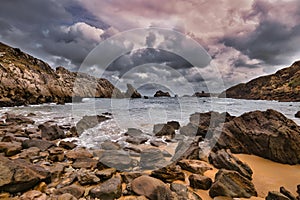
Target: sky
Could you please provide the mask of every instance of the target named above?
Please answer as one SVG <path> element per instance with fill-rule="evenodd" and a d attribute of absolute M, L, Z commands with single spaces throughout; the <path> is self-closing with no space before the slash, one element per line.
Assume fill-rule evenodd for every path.
<path fill-rule="evenodd" d="M 23 50 L 49 63 L 52 67 L 63 66 L 72 71 L 78 70 L 87 57 L 104 42 L 123 35 L 125 31 L 132 33 L 128 38 L 123 38 L 110 43 L 115 45 L 109 49 L 123 53 L 114 58 L 108 66 L 101 66 L 101 74 L 115 83 L 124 83 L 119 87 L 124 89 L 124 84 L 128 83 L 150 89 L 153 85 L 168 82 L 176 88 L 190 83 L 195 90 L 207 90 L 207 85 L 212 84 L 221 78 L 225 88 L 247 81 L 259 76 L 273 73 L 281 68 L 289 66 L 295 61 L 300 59 L 300 0 L 170 0 L 166 1 L 156 0 L 128 0 L 124 1 L 116 0 L 51 0 L 47 1 L 33 0 L 7 0 L 1 2 L 0 13 L 0 41 Z M 197 58 L 206 60 L 203 50 L 212 58 L 208 66 L 196 66 L 190 63 L 189 57 L 197 57 L 197 53 L 202 54 Z M 197 50 L 191 48 L 191 39 L 201 47 Z M 99 69 L 94 65 L 87 71 L 93 74 Z M 134 29 L 148 29 L 144 34 L 137 34 Z M 178 48 L 185 52 L 186 57 L 179 55 Z M 108 51 L 99 56 L 99 59 L 112 52 Z M 220 74 L 211 69 L 211 65 L 216 67 Z M 224 89 L 215 85 L 214 89 Z M 159 29 L 170 30 L 165 32 Z"/>

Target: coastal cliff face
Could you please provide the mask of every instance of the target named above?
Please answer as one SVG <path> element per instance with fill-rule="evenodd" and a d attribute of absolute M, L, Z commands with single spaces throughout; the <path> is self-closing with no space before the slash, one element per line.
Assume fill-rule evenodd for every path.
<path fill-rule="evenodd" d="M 122 93 L 107 80 L 93 77 L 86 74 L 71 72 L 61 66 L 54 70 L 46 63 L 23 52 L 19 49 L 10 47 L 4 44 L 0 43 L 0 106 L 13 106 L 31 104 L 37 104 L 50 102 L 63 103 L 72 101 L 72 97 L 80 97 L 78 98 L 89 97 L 110 98 L 114 96 L 119 97 Z M 76 86 L 74 88 L 74 81 Z"/>
<path fill-rule="evenodd" d="M 229 98 L 245 99 L 266 100 L 274 100 L 287 102 L 288 101 L 300 101 L 300 61 L 296 61 L 292 66 L 282 69 L 271 75 L 259 77 L 250 81 L 247 83 L 242 83 L 232 87 L 228 89 L 220 95 L 221 97 L 225 96 Z"/>

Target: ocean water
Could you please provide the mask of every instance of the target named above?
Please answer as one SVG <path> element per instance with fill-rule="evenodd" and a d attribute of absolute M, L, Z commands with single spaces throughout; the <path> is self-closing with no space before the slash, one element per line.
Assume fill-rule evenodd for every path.
<path fill-rule="evenodd" d="M 163 98 L 135 99 L 83 99 L 83 103 L 70 103 L 63 105 L 49 104 L 25 106 L 0 109 L 0 116 L 6 112 L 25 115 L 33 112 L 36 116 L 30 117 L 35 120 L 37 125 L 51 120 L 60 125 L 74 125 L 85 115 L 92 115 L 106 113 L 112 113 L 112 119 L 104 122 L 97 126 L 84 132 L 78 140 L 78 144 L 87 147 L 97 147 L 102 141 L 109 140 L 114 140 L 123 141 L 122 134 L 129 128 L 138 128 L 151 135 L 154 124 L 175 120 L 184 125 L 188 123 L 190 115 L 196 112 L 206 112 L 210 111 L 227 112 L 235 117 L 249 111 L 273 109 L 282 113 L 287 117 L 293 120 L 300 126 L 300 120 L 294 117 L 295 113 L 300 110 L 300 102 L 280 102 L 274 101 L 252 100 L 213 98 L 181 97 L 183 98 Z"/>

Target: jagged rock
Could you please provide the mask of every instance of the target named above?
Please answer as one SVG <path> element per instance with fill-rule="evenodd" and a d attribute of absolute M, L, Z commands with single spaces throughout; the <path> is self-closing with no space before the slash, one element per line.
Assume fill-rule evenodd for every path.
<path fill-rule="evenodd" d="M 185 175 L 182 171 L 180 167 L 176 165 L 170 165 L 165 167 L 164 167 L 160 169 L 154 170 L 151 172 L 151 176 L 159 179 L 165 182 L 170 183 L 176 180 L 185 180 Z"/>
<path fill-rule="evenodd" d="M 111 118 L 101 115 L 97 115 L 95 116 L 83 116 L 83 118 L 77 122 L 76 127 L 77 132 L 79 136 L 86 130 L 92 128 L 96 126 L 102 122 L 107 120 Z"/>
<path fill-rule="evenodd" d="M 66 141 L 60 141 L 59 146 L 60 147 L 61 147 L 68 150 L 73 149 L 78 146 L 72 142 Z"/>
<path fill-rule="evenodd" d="M 41 131 L 41 135 L 43 139 L 49 140 L 51 141 L 53 140 L 65 138 L 65 134 L 63 130 L 56 125 L 49 125 L 45 123 L 38 126 L 38 127 Z"/>
<path fill-rule="evenodd" d="M 271 191 L 269 192 L 268 193 L 268 194 L 266 198 L 266 200 L 290 200 L 288 197 L 281 193 L 276 191 Z"/>
<path fill-rule="evenodd" d="M 167 125 L 172 126 L 175 130 L 179 130 L 180 126 L 179 122 L 177 121 L 169 121 L 168 120 Z"/>
<path fill-rule="evenodd" d="M 171 161 L 178 162 L 179 160 L 188 159 L 199 159 L 199 153 L 200 149 L 198 143 L 199 143 L 199 139 L 198 138 L 194 138 L 194 140 L 191 139 L 187 140 L 181 140 L 178 144 L 175 150 L 175 153 L 172 158 Z"/>
<path fill-rule="evenodd" d="M 284 186 L 280 187 L 280 193 L 281 193 L 286 196 L 291 200 L 297 200 L 297 198 L 289 191 L 284 187 L 282 187 Z"/>
<path fill-rule="evenodd" d="M 12 161 L 7 158 L 0 155 L 0 190 L 2 191 L 6 191 L 11 193 L 22 192 L 20 191 L 25 191 L 39 183 L 40 181 L 48 179 L 50 177 L 50 173 L 43 168 L 26 162 L 25 160 L 19 159 Z"/>
<path fill-rule="evenodd" d="M 95 175 L 101 179 L 99 180 L 105 180 L 109 179 L 116 173 L 116 169 L 114 168 L 107 168 L 109 169 L 105 169 L 98 171 L 95 172 Z"/>
<path fill-rule="evenodd" d="M 96 78 L 86 74 L 77 72 L 71 72 L 62 67 L 59 67 L 54 70 L 46 63 L 27 54 L 19 50 L 17 54 L 15 49 L 0 42 L 0 52 L 6 52 L 2 56 L 0 62 L 1 67 L 0 72 L 2 75 L 1 79 L 0 98 L 0 106 L 14 106 L 32 104 L 37 104 L 51 102 L 63 103 L 68 102 L 72 102 L 72 97 L 76 98 L 89 97 L 104 97 L 108 98 L 121 96 L 121 92 L 111 84 L 108 80 L 100 78 Z"/>
<path fill-rule="evenodd" d="M 300 118 L 300 111 L 298 111 L 295 115 L 296 118 Z"/>
<path fill-rule="evenodd" d="M 127 90 L 125 94 L 125 97 L 128 98 L 140 98 L 142 97 L 140 93 L 130 84 L 127 84 Z"/>
<path fill-rule="evenodd" d="M 145 174 L 142 173 L 140 172 L 125 172 L 121 174 L 122 179 L 124 183 L 129 184 L 127 183 L 131 183 L 131 181 Z"/>
<path fill-rule="evenodd" d="M 121 178 L 118 176 L 116 176 L 104 182 L 98 186 L 97 186 L 90 191 L 90 195 L 92 198 L 96 198 L 108 200 L 113 200 L 118 198 L 121 197 L 122 193 L 122 191 Z"/>
<path fill-rule="evenodd" d="M 155 178 L 143 175 L 135 179 L 131 182 L 131 187 L 134 192 L 139 195 L 145 196 L 151 200 L 156 200 L 160 199 L 169 200 L 173 200 L 172 193 L 170 189 L 161 181 Z"/>
<path fill-rule="evenodd" d="M 164 92 L 160 90 L 158 91 L 154 94 L 154 97 L 171 97 L 169 93 L 170 92 Z"/>
<path fill-rule="evenodd" d="M 292 66 L 282 69 L 278 71 L 274 74 L 257 78 L 250 81 L 246 83 L 242 83 L 232 87 L 223 92 L 220 96 L 223 97 L 242 99 L 253 99 L 258 100 L 256 99 L 267 100 L 274 100 L 290 102 L 291 101 L 300 101 L 300 69 L 300 61 L 296 61 Z"/>
<path fill-rule="evenodd" d="M 179 161 L 177 164 L 184 170 L 188 171 L 192 173 L 199 174 L 203 174 L 208 170 L 212 170 L 212 168 L 208 166 L 206 162 L 198 160 L 193 160 L 186 159 Z"/>
<path fill-rule="evenodd" d="M 209 158 L 209 162 L 215 167 L 219 169 L 222 169 L 233 170 L 238 172 L 242 175 L 251 180 L 252 178 L 253 171 L 251 169 L 246 163 L 244 163 L 234 156 L 230 151 L 231 150 L 225 150 L 223 149 L 216 152 L 217 153 L 212 152 L 210 153 Z"/>
<path fill-rule="evenodd" d="M 47 198 L 46 194 L 42 193 L 42 192 L 35 190 L 31 190 L 27 192 L 22 195 L 21 195 L 20 199 L 23 200 L 47 200 Z"/>
<path fill-rule="evenodd" d="M 29 140 L 24 140 L 22 143 L 22 147 L 26 149 L 26 148 L 35 147 L 39 148 L 42 151 L 44 151 L 50 148 L 51 147 L 55 146 L 56 145 L 52 142 L 44 140 L 38 139 L 29 139 L 31 140 L 27 139 Z"/>
<path fill-rule="evenodd" d="M 17 142 L 0 142 L 0 153 L 3 152 L 4 152 L 5 156 L 12 156 L 18 154 L 20 151 L 21 153 L 22 147 L 21 143 Z"/>
<path fill-rule="evenodd" d="M 56 147 L 52 148 L 48 150 L 49 154 L 49 160 L 54 161 L 54 162 L 58 161 L 60 162 L 64 160 L 64 149 L 59 147 Z"/>
<path fill-rule="evenodd" d="M 171 126 L 167 124 L 155 124 L 153 128 L 153 132 L 155 135 L 156 136 L 171 136 L 171 138 L 173 138 L 175 134 L 175 129 Z"/>
<path fill-rule="evenodd" d="M 188 189 L 185 185 L 178 183 L 171 183 L 170 185 L 170 189 L 176 193 L 178 197 L 178 200 L 187 200 L 188 198 Z"/>
<path fill-rule="evenodd" d="M 146 149 L 141 152 L 140 167 L 143 169 L 153 169 L 160 168 L 167 165 L 167 161 L 165 159 L 162 153 L 159 149 L 155 148 L 148 148 L 150 149 Z"/>
<path fill-rule="evenodd" d="M 212 183 L 212 180 L 208 177 L 197 174 L 193 174 L 189 176 L 189 180 L 190 184 L 191 187 L 197 189 L 207 190 L 211 187 Z"/>
<path fill-rule="evenodd" d="M 84 189 L 84 188 L 78 185 L 74 184 L 72 184 L 72 185 L 64 187 L 58 189 L 54 192 L 56 195 L 60 195 L 68 193 L 72 195 L 78 199 L 83 196 L 85 190 Z"/>
<path fill-rule="evenodd" d="M 212 185 L 209 192 L 209 195 L 213 198 L 217 196 L 225 196 L 235 198 L 249 198 L 252 196 L 257 196 L 257 193 L 253 184 L 250 180 L 239 174 L 238 172 L 221 169 L 222 170 L 219 170 L 215 177 L 215 181 Z"/>
<path fill-rule="evenodd" d="M 220 137 L 215 139 L 217 142 L 213 150 L 228 148 L 234 153 L 241 153 L 252 154 L 281 163 L 292 164 L 296 164 L 300 163 L 300 139 L 299 135 L 300 131 L 300 127 L 296 123 L 289 119 L 287 119 L 282 113 L 269 109 L 266 111 L 255 111 L 246 113 L 229 121 L 224 124 Z"/>
<path fill-rule="evenodd" d="M 82 168 L 83 169 L 80 169 L 77 173 L 78 182 L 82 185 L 95 184 L 96 184 L 100 182 L 100 179 L 95 175 L 96 174 L 92 172 Z"/>

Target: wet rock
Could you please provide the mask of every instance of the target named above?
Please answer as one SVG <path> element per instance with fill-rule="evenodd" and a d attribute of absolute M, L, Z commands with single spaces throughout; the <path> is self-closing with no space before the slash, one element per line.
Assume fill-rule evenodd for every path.
<path fill-rule="evenodd" d="M 77 158 L 72 165 L 73 168 L 78 169 L 84 168 L 87 169 L 95 169 L 97 167 L 98 161 L 88 157 L 83 157 L 81 158 Z"/>
<path fill-rule="evenodd" d="M 22 147 L 26 149 L 26 148 L 35 147 L 39 148 L 42 151 L 44 151 L 50 148 L 51 147 L 55 146 L 56 145 L 52 142 L 44 140 L 36 139 L 31 139 L 29 140 L 24 140 L 22 143 Z"/>
<path fill-rule="evenodd" d="M 128 98 L 140 98 L 142 97 L 140 93 L 130 84 L 127 84 L 127 90 L 125 94 L 125 97 Z"/>
<path fill-rule="evenodd" d="M 60 147 L 61 147 L 68 150 L 74 149 L 74 148 L 78 146 L 72 142 L 66 141 L 60 141 L 59 146 Z"/>
<path fill-rule="evenodd" d="M 21 143 L 17 142 L 0 142 L 0 153 L 3 152 L 4 152 L 5 156 L 12 156 L 18 154 L 20 151 L 21 153 L 22 147 Z"/>
<path fill-rule="evenodd" d="M 25 193 L 22 196 L 21 194 L 20 200 L 47 200 L 47 198 L 46 194 L 45 194 L 41 192 L 36 190 L 33 190 L 29 191 Z"/>
<path fill-rule="evenodd" d="M 169 93 L 170 92 L 164 92 L 160 90 L 158 91 L 154 94 L 154 97 L 171 97 Z"/>
<path fill-rule="evenodd" d="M 109 168 L 107 169 L 102 170 L 98 171 L 98 169 L 95 173 L 96 176 L 100 178 L 100 180 L 105 180 L 109 179 L 116 173 L 116 169 L 114 168 Z"/>
<path fill-rule="evenodd" d="M 223 127 L 221 136 L 217 140 L 214 150 L 228 148 L 234 153 L 241 153 L 252 154 L 281 163 L 290 164 L 296 164 L 300 163 L 300 138 L 299 136 L 300 128 L 296 123 L 289 119 L 288 119 L 282 114 L 276 111 L 270 109 L 266 111 L 255 111 L 247 113 L 235 118 L 229 122 L 226 122 Z"/>
<path fill-rule="evenodd" d="M 104 182 L 98 186 L 97 186 L 90 191 L 90 195 L 92 198 L 96 198 L 108 200 L 113 200 L 118 198 L 121 197 L 122 193 L 122 191 L 121 178 L 118 176 L 116 176 Z"/>
<path fill-rule="evenodd" d="M 185 180 L 185 176 L 180 167 L 176 165 L 170 165 L 165 167 L 164 167 L 160 169 L 154 170 L 151 172 L 151 176 L 159 179 L 165 182 L 170 183 L 175 181 L 176 180 Z"/>
<path fill-rule="evenodd" d="M 95 175 L 96 174 L 90 171 L 85 169 L 80 169 L 77 173 L 78 182 L 82 185 L 95 184 L 99 183 L 100 181 L 100 179 Z"/>
<path fill-rule="evenodd" d="M 65 134 L 63 130 L 56 125 L 49 125 L 45 123 L 38 126 L 38 127 L 41 131 L 41 135 L 43 139 L 49 140 L 51 141 L 53 140 L 65 138 Z"/>
<path fill-rule="evenodd" d="M 284 187 L 282 187 L 284 186 L 280 187 L 280 193 L 281 193 L 286 196 L 291 200 L 297 200 L 297 198 L 289 191 Z"/>
<path fill-rule="evenodd" d="M 68 193 L 72 195 L 78 199 L 83 196 L 85 189 L 84 191 L 84 187 L 79 186 L 75 184 L 72 184 L 72 185 L 57 189 L 54 193 L 57 195 L 60 195 Z"/>
<path fill-rule="evenodd" d="M 268 193 L 268 194 L 266 198 L 266 200 L 290 200 L 288 197 L 281 193 L 276 191 L 271 191 L 269 192 Z"/>
<path fill-rule="evenodd" d="M 209 195 L 213 198 L 217 196 L 225 196 L 235 198 L 249 198 L 252 196 L 257 196 L 257 193 L 252 182 L 248 179 L 238 173 L 239 172 L 226 170 L 221 169 L 216 175 L 215 177 L 215 181 L 211 187 L 209 193 Z"/>
<path fill-rule="evenodd" d="M 105 150 L 120 150 L 121 148 L 121 147 L 118 143 L 109 141 L 103 141 L 105 142 L 101 143 L 100 147 Z"/>
<path fill-rule="evenodd" d="M 107 168 L 115 168 L 119 170 L 129 170 L 137 166 L 137 160 L 132 159 L 125 151 L 119 150 L 115 151 L 113 150 L 109 150 L 104 152 L 101 158 L 99 160 L 98 166 L 103 166 Z"/>
<path fill-rule="evenodd" d="M 180 126 L 179 122 L 177 121 L 169 121 L 168 120 L 167 125 L 172 126 L 175 130 L 179 130 Z"/>
<path fill-rule="evenodd" d="M 298 111 L 295 115 L 296 118 L 300 118 L 300 111 Z"/>
<path fill-rule="evenodd" d="M 49 154 L 49 160 L 56 162 L 58 162 L 56 161 L 60 162 L 64 160 L 64 149 L 59 147 L 56 147 L 52 148 L 48 150 Z"/>
<path fill-rule="evenodd" d="M 153 128 L 153 132 L 155 135 L 156 136 L 171 136 L 171 138 L 173 138 L 175 134 L 175 130 L 172 126 L 165 124 L 155 124 Z"/>
<path fill-rule="evenodd" d="M 171 200 L 173 199 L 171 190 L 161 181 L 155 178 L 154 178 L 147 176 L 140 176 L 132 181 L 131 184 L 132 189 L 136 194 L 140 195 L 145 196 L 151 200 L 159 200 L 157 199 Z"/>
<path fill-rule="evenodd" d="M 83 118 L 77 122 L 76 127 L 77 132 L 79 136 L 86 130 L 94 127 L 102 122 L 107 120 L 111 118 L 101 115 L 97 115 L 95 116 L 83 116 Z"/>
<path fill-rule="evenodd" d="M 146 169 L 151 169 L 160 168 L 166 165 L 167 163 L 167 162 L 164 157 L 162 153 L 159 149 L 153 148 L 148 148 L 150 149 L 146 149 L 141 152 L 141 156 L 140 163 L 141 168 Z"/>
<path fill-rule="evenodd" d="M 188 199 L 188 189 L 185 185 L 178 183 L 171 183 L 170 185 L 170 189 L 176 193 L 178 197 L 178 200 L 184 200 Z"/>
<path fill-rule="evenodd" d="M 201 174 L 203 175 L 207 170 L 211 170 L 213 169 L 209 166 L 208 166 L 206 162 L 198 160 L 192 160 L 184 159 L 186 160 L 182 160 L 177 163 L 182 169 L 196 174 Z"/>
<path fill-rule="evenodd" d="M 212 180 L 208 177 L 197 174 L 193 174 L 189 176 L 189 180 L 190 184 L 191 187 L 197 189 L 207 190 L 211 187 L 212 183 Z"/>
<path fill-rule="evenodd" d="M 239 172 L 242 175 L 251 180 L 252 178 L 253 171 L 251 169 L 246 163 L 244 163 L 234 156 L 230 151 L 231 150 L 225 150 L 223 149 L 216 152 L 217 153 L 212 152 L 210 153 L 209 158 L 209 162 L 215 167 L 219 169 L 223 169 L 232 170 Z"/>
<path fill-rule="evenodd" d="M 76 148 L 78 149 L 74 149 L 70 151 L 69 150 L 66 154 L 66 157 L 71 160 L 74 160 L 80 158 L 92 158 L 93 156 L 89 151 L 83 148 Z"/>
<path fill-rule="evenodd" d="M 12 161 L 7 158 L 0 155 L 0 169 L 1 173 L 0 178 L 0 190 L 9 192 L 14 193 L 18 192 L 25 191 L 39 183 L 40 181 L 48 179 L 50 177 L 50 173 L 43 168 L 26 162 L 25 160 L 19 159 Z"/>

